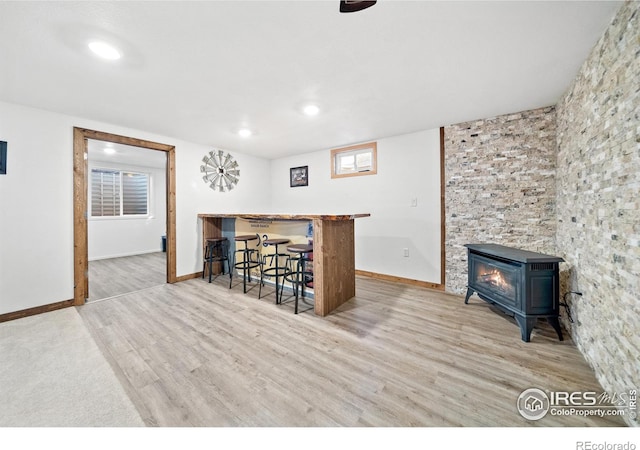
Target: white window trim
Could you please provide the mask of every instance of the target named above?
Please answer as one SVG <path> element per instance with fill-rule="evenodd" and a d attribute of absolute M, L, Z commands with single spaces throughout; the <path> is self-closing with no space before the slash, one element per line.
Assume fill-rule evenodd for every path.
<path fill-rule="evenodd" d="M 377 142 L 370 142 L 368 143 L 355 145 L 331 150 L 331 178 L 340 178 L 371 175 L 377 174 Z M 370 170 L 341 173 L 337 170 L 338 161 L 340 156 L 347 154 L 351 154 L 358 155 L 356 154 L 371 153 L 372 163 L 372 167 Z"/>

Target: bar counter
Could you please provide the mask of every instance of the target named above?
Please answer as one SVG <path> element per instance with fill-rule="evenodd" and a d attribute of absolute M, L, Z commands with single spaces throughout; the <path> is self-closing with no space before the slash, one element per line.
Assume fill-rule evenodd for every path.
<path fill-rule="evenodd" d="M 203 213 L 197 215 L 202 221 L 202 245 L 210 238 L 223 236 L 223 219 L 235 219 L 277 221 L 309 221 L 313 223 L 313 257 L 315 313 L 321 316 L 325 316 L 353 297 L 355 293 L 355 252 L 354 219 L 369 217 L 371 214 L 254 214 L 250 213 L 242 214 L 229 214 Z"/>

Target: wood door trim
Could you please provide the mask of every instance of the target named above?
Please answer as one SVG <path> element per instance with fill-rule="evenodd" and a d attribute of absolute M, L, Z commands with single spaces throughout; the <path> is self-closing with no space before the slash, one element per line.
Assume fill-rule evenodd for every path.
<path fill-rule="evenodd" d="M 176 268 L 176 195 L 175 153 L 175 146 L 88 129 L 74 127 L 73 148 L 73 156 L 74 214 L 74 294 L 73 305 L 79 306 L 84 304 L 88 293 L 88 241 L 87 216 L 88 212 L 87 195 L 88 186 L 87 151 L 88 139 L 92 139 L 167 152 L 166 178 L 167 198 L 166 205 L 167 219 L 167 283 L 177 283 Z"/>
<path fill-rule="evenodd" d="M 441 275 L 440 284 L 444 290 L 446 286 L 446 214 L 445 210 L 446 206 L 445 197 L 445 128 L 440 126 L 440 185 L 441 189 L 440 202 L 441 237 L 440 241 L 441 253 Z"/>

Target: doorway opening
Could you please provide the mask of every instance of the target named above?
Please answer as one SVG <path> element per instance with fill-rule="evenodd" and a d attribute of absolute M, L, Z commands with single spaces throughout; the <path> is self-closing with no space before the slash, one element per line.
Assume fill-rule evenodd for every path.
<path fill-rule="evenodd" d="M 147 206 L 152 209 L 165 207 L 165 211 L 158 215 L 166 218 L 163 225 L 164 234 L 158 236 L 158 249 L 162 244 L 162 253 L 165 260 L 166 283 L 176 283 L 176 278 L 175 209 L 175 146 L 81 128 L 74 128 L 74 306 L 83 305 L 90 298 L 89 279 L 89 218 L 100 213 L 96 209 L 89 211 L 90 203 L 88 198 L 89 184 L 92 180 L 92 170 L 96 172 L 96 163 L 89 166 L 89 154 L 96 153 L 94 147 L 110 145 L 123 152 L 134 148 L 151 150 L 164 153 L 164 184 L 166 190 L 164 204 L 160 206 Z M 106 254 L 104 249 L 97 249 L 92 245 L 92 259 Z M 128 172 L 136 178 L 142 179 L 133 169 Z M 144 212 L 133 210 L 128 206 L 130 213 Z M 154 211 L 146 210 L 147 218 Z M 116 170 L 112 170 L 111 176 L 114 180 Z M 141 262 L 129 260 L 129 265 Z M 104 168 L 106 164 L 97 164 Z M 94 173 L 94 177 L 103 175 Z"/>
<path fill-rule="evenodd" d="M 165 284 L 166 280 L 166 172 L 167 152 L 89 139 L 88 144 L 88 251 L 89 287 L 87 302 L 101 300 Z"/>

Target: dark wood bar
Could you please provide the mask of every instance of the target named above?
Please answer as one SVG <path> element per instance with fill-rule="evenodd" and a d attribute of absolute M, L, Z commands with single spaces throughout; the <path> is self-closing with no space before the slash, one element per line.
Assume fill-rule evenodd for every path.
<path fill-rule="evenodd" d="M 332 215 L 293 214 L 199 214 L 198 216 L 202 221 L 202 245 L 208 238 L 221 237 L 223 233 L 223 219 L 235 219 L 277 221 L 309 221 L 313 223 L 313 248 L 314 258 L 313 262 L 314 282 L 315 314 L 325 316 L 353 297 L 355 293 L 355 252 L 354 219 L 367 217 L 371 214 Z"/>

